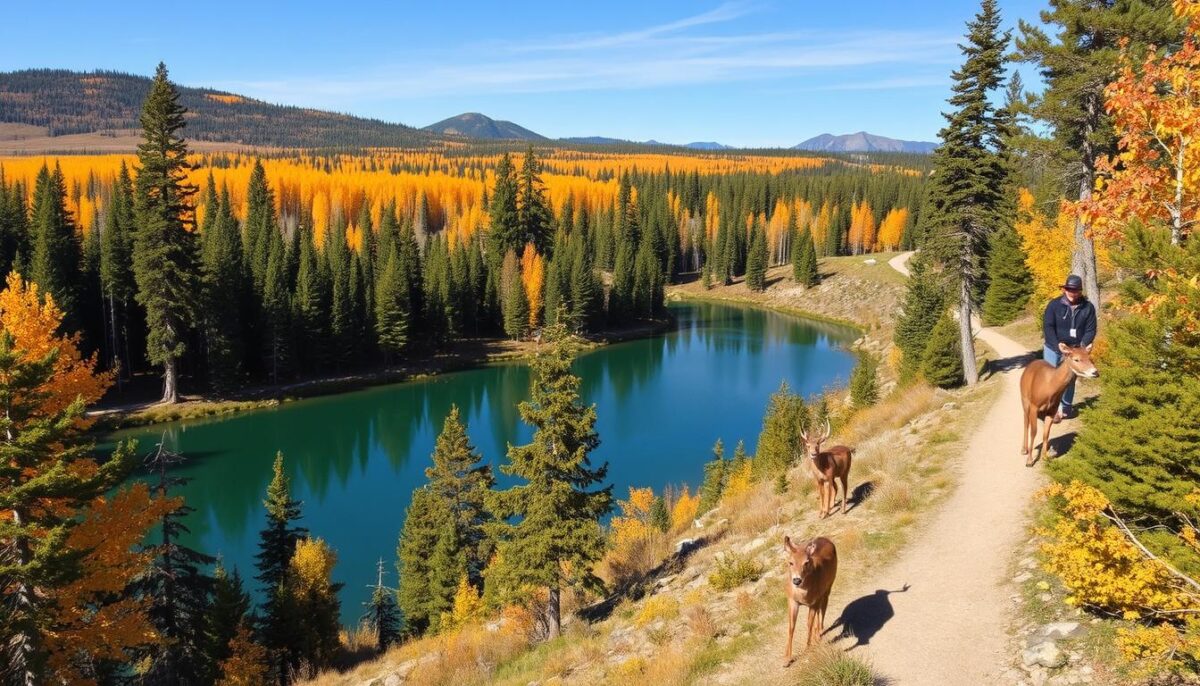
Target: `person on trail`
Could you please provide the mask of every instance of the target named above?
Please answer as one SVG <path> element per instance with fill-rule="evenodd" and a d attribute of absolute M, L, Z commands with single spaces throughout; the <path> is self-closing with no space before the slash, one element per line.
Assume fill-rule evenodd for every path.
<path fill-rule="evenodd" d="M 1070 274 L 1061 288 L 1063 295 L 1050 301 L 1045 309 L 1043 321 L 1044 337 L 1043 360 L 1056 366 L 1061 362 L 1062 354 L 1057 346 L 1061 343 L 1076 347 L 1091 345 L 1097 334 L 1097 319 L 1094 305 L 1083 295 L 1081 276 Z M 1063 418 L 1072 416 L 1072 406 L 1076 380 L 1073 376 L 1063 395 L 1060 407 L 1053 421 L 1058 424 Z"/>

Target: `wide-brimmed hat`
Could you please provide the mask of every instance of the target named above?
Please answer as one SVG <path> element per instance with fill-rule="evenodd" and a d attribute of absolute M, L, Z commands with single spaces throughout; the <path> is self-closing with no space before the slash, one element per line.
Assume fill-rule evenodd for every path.
<path fill-rule="evenodd" d="M 1062 286 L 1063 289 L 1074 291 L 1081 291 L 1083 288 L 1082 280 L 1080 276 L 1072 274 L 1067 277 L 1065 282 Z"/>

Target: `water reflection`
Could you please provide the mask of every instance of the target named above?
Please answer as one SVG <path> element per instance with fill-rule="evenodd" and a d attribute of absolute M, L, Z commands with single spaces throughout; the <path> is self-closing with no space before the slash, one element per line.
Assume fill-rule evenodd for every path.
<path fill-rule="evenodd" d="M 476 448 L 495 465 L 503 463 L 507 444 L 528 440 L 531 431 L 520 422 L 516 404 L 527 397 L 530 370 L 520 364 L 505 364 L 341 395 L 307 400 L 238 416 L 173 424 L 165 428 L 168 447 L 191 458 L 180 471 L 193 480 L 180 491 L 196 510 L 191 517 L 191 545 L 221 557 L 249 578 L 263 516 L 262 500 L 276 450 L 283 450 L 295 497 L 304 502 L 304 525 L 338 550 L 337 580 L 345 582 L 342 620 L 350 624 L 358 618 L 377 558 L 392 559 L 411 490 L 422 482 L 437 431 L 451 404 L 458 404 Z M 783 379 L 805 395 L 847 379 L 853 360 L 840 346 L 853 335 L 844 330 L 760 310 L 715 304 L 673 305 L 678 328 L 663 336 L 610 346 L 582 357 L 576 363 L 585 399 L 596 404 L 601 445 L 595 457 L 611 462 L 609 476 L 619 497 L 632 485 L 698 484 L 710 445 L 720 436 L 730 446 L 741 438 L 753 450 L 767 398 Z M 165 429 L 124 432 L 112 438 L 138 438 L 144 451 L 156 443 Z"/>

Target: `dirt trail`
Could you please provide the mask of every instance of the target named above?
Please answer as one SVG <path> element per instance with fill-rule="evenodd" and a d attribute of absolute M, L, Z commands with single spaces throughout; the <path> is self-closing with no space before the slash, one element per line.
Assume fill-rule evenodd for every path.
<path fill-rule="evenodd" d="M 958 486 L 902 551 L 900 557 L 866 582 L 833 590 L 826 622 L 828 628 L 845 612 L 860 636 L 841 639 L 835 643 L 867 658 L 890 685 L 1000 684 L 1013 658 L 1007 634 L 1011 590 L 1007 573 L 1016 548 L 1024 543 L 1027 503 L 1041 483 L 1040 469 L 1027 469 L 1019 452 L 1021 417 L 1019 409 L 1019 379 L 1022 363 L 1001 364 L 1002 387 L 996 401 L 974 426 L 961 457 L 954 463 L 958 478 Z M 1021 344 L 985 327 L 976 335 L 1004 360 L 1023 356 L 1027 351 Z M 888 261 L 896 270 L 907 275 L 906 262 L 913 253 L 905 253 Z M 771 639 L 761 660 L 777 664 L 775 640 Z M 784 670 L 777 668 L 759 673 L 754 682 L 772 681 L 769 671 L 782 678 Z M 780 655 L 784 630 L 779 627 Z"/>

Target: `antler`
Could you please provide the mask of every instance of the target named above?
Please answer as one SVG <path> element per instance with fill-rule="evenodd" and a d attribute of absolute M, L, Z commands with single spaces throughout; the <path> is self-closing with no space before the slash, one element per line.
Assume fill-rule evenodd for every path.
<path fill-rule="evenodd" d="M 827 419 L 825 423 L 825 428 L 823 436 L 822 441 L 823 442 L 829 439 L 831 435 L 831 428 L 830 421 Z"/>

